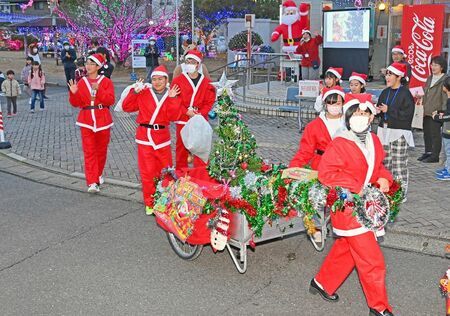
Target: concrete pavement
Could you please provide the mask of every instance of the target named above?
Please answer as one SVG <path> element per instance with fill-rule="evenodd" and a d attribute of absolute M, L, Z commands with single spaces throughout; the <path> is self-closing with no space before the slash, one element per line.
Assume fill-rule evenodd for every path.
<path fill-rule="evenodd" d="M 29 114 L 26 99 L 19 99 L 19 115 L 10 119 L 4 118 L 7 138 L 14 147 L 9 151 L 0 151 L 0 170 L 25 177 L 29 177 L 35 181 L 86 191 L 84 184 L 80 179 L 83 175 L 82 153 L 79 131 L 75 124 L 78 110 L 71 107 L 67 101 L 67 90 L 63 88 L 51 87 L 48 92 L 51 100 L 46 100 L 46 111 Z M 390 232 L 386 237 L 384 244 L 386 246 L 443 256 L 445 246 L 450 244 L 450 183 L 435 181 L 434 170 L 440 165 L 419 163 L 416 159 L 423 151 L 422 133 L 415 133 L 416 147 L 410 151 L 410 188 L 407 202 L 403 207 L 396 222 L 389 227 Z M 139 188 L 139 176 L 137 168 L 136 147 L 134 141 L 135 115 L 113 113 L 115 125 L 112 130 L 112 136 L 105 173 L 108 186 L 101 193 L 114 195 L 118 191 L 130 190 L 121 198 L 135 201 L 140 199 Z M 293 117 L 269 117 L 244 113 L 243 118 L 257 139 L 259 147 L 258 151 L 261 156 L 273 162 L 288 163 L 297 149 L 300 136 L 298 129 L 297 119 Z M 122 90 L 124 86 L 117 86 L 117 96 Z M 218 121 L 212 121 L 213 126 Z"/>

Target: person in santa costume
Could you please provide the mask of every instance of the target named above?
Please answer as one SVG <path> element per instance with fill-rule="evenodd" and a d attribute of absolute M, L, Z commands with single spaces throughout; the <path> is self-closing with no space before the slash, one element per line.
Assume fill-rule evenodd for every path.
<path fill-rule="evenodd" d="M 377 106 L 378 106 L 380 121 L 377 131 L 378 136 L 385 147 L 386 153 L 385 165 L 392 173 L 395 179 L 400 180 L 403 191 L 404 199 L 406 203 L 409 178 L 408 159 L 408 147 L 414 147 L 414 141 L 412 131 L 412 121 L 414 116 L 415 106 L 414 99 L 409 89 L 404 86 L 406 73 L 407 70 L 405 64 L 399 63 L 393 63 L 387 68 L 386 75 L 386 80 L 387 88 L 383 90 L 378 99 Z"/>
<path fill-rule="evenodd" d="M 195 115 L 200 114 L 208 121 L 208 114 L 212 108 L 216 98 L 216 92 L 214 87 L 211 83 L 210 79 L 198 72 L 200 66 L 202 61 L 202 54 L 197 50 L 190 50 L 185 57 L 185 64 L 183 67 L 183 74 L 173 79 L 172 86 L 176 85 L 180 88 L 181 92 L 179 96 L 181 99 L 181 117 L 176 123 L 176 169 L 180 170 L 188 167 L 189 152 L 185 147 L 181 138 L 181 130 L 189 119 Z M 202 161 L 199 157 L 194 156 L 193 161 L 194 167 L 205 167 L 206 163 Z"/>
<path fill-rule="evenodd" d="M 170 121 L 175 121 L 179 119 L 181 114 L 180 109 L 180 98 L 177 97 L 181 91 L 177 85 L 173 85 L 171 89 L 168 88 L 168 73 L 165 66 L 157 66 L 151 74 L 151 83 L 144 84 L 142 80 L 126 88 L 122 94 L 121 98 L 115 108 L 115 111 L 138 112 L 136 120 L 137 125 L 135 142 L 138 144 L 138 165 L 141 177 L 143 197 L 146 208 L 146 215 L 152 215 L 154 202 L 153 196 L 156 190 L 154 179 L 160 177 L 162 169 L 173 166 L 172 161 L 170 127 Z"/>
<path fill-rule="evenodd" d="M 383 229 L 375 233 L 359 223 L 353 213 L 352 207 L 346 206 L 343 211 L 338 210 L 331 212 L 331 222 L 334 234 L 338 236 L 329 253 L 325 259 L 319 271 L 310 283 L 310 293 L 319 294 L 327 301 L 336 302 L 339 298 L 337 290 L 352 271 L 356 268 L 369 308 L 369 315 L 375 316 L 382 315 L 392 315 L 392 307 L 389 305 L 385 282 L 386 269 L 383 255 L 377 241 L 377 235 L 385 234 Z M 318 178 L 321 183 L 332 188 L 338 186 L 349 191 L 353 194 L 360 194 L 367 185 L 379 185 L 381 192 L 388 192 L 393 177 L 383 164 L 385 154 L 381 143 L 377 136 L 369 131 L 370 124 L 373 120 L 377 110 L 370 101 L 361 102 L 358 98 L 364 99 L 364 97 L 347 95 L 344 111 L 346 130 L 340 134 L 330 143 L 321 159 L 318 170 Z"/>
<path fill-rule="evenodd" d="M 319 46 L 323 43 L 323 39 L 321 35 L 317 35 L 313 38 L 311 32 L 307 29 L 302 30 L 302 39 L 296 50 L 296 53 L 302 55 L 301 66 L 302 80 L 317 80 L 319 77 L 320 60 L 319 53 Z"/>
<path fill-rule="evenodd" d="M 87 72 L 87 76 L 83 77 L 77 84 L 71 79 L 68 84 L 70 90 L 69 97 L 69 101 L 72 106 L 81 108 L 77 120 L 76 125 L 80 126 L 84 158 L 86 182 L 88 186 L 88 192 L 95 193 L 100 191 L 100 186 L 104 181 L 102 175 L 107 156 L 107 150 L 110 139 L 110 129 L 113 125 L 113 122 L 109 107 L 113 105 L 115 101 L 114 87 L 112 82 L 109 78 L 96 74 L 106 61 L 104 57 L 100 54 L 93 54 L 88 57 L 85 65 Z"/>
<path fill-rule="evenodd" d="M 324 84 L 325 82 L 325 87 L 321 87 L 321 92 L 319 96 L 317 96 L 314 106 L 314 108 L 317 112 L 321 112 L 323 109 L 323 103 L 322 99 L 323 91 L 326 88 L 332 88 L 336 86 L 340 86 L 341 80 L 343 73 L 343 68 L 331 67 L 329 67 L 325 73 Z"/>
<path fill-rule="evenodd" d="M 391 51 L 391 55 L 393 63 L 400 63 L 405 65 L 406 67 L 406 76 L 407 78 L 411 78 L 412 70 L 411 71 L 411 66 L 406 60 L 406 55 L 404 49 L 399 45 L 397 45 L 393 47 Z M 380 70 L 385 77 L 386 75 L 386 68 L 383 68 Z M 405 82 L 405 86 L 409 88 L 408 83 L 409 82 Z"/>
<path fill-rule="evenodd" d="M 282 51 L 286 53 L 290 53 L 295 52 L 302 38 L 302 31 L 305 29 L 309 29 L 309 20 L 308 16 L 309 12 L 309 4 L 300 4 L 301 11 L 299 12 L 295 2 L 291 0 L 286 0 L 282 5 L 284 10 L 283 14 L 281 18 L 281 24 L 275 28 L 271 36 L 271 41 L 274 42 L 278 40 L 282 35 L 283 44 Z"/>
<path fill-rule="evenodd" d="M 366 92 L 367 79 L 368 77 L 367 75 L 362 73 L 352 72 L 350 77 L 349 78 L 349 83 L 350 93 L 354 95 L 357 94 L 364 94 L 370 96 L 370 100 L 375 101 L 374 99 L 375 97 L 371 94 Z"/>

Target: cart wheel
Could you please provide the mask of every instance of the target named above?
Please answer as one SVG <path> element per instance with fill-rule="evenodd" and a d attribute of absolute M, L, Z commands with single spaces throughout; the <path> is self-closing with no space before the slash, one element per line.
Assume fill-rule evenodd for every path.
<path fill-rule="evenodd" d="M 183 242 L 176 237 L 173 233 L 167 233 L 167 238 L 168 236 L 169 243 L 174 252 L 181 258 L 185 260 L 194 260 L 201 254 L 203 247 L 203 245 L 192 245 L 188 243 Z"/>

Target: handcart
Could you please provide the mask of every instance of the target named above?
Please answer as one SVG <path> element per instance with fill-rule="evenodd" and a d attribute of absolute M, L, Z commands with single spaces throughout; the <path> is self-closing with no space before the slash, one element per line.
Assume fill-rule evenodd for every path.
<path fill-rule="evenodd" d="M 260 237 L 255 236 L 249 226 L 245 215 L 238 213 L 233 213 L 231 218 L 230 233 L 230 237 L 226 245 L 226 247 L 237 269 L 241 273 L 245 273 L 247 269 L 247 250 L 249 246 L 263 242 L 281 238 L 306 231 L 303 222 L 302 218 L 297 216 L 289 218 L 280 217 L 275 220 L 268 220 L 264 226 Z M 216 215 L 214 211 L 212 214 L 203 214 L 195 221 L 195 228 L 192 235 L 184 242 L 168 230 L 162 222 L 156 219 L 158 225 L 166 231 L 170 246 L 179 257 L 185 260 L 195 260 L 201 253 L 204 246 L 210 244 L 210 235 L 205 232 L 206 223 Z M 316 227 L 321 231 L 321 241 L 316 243 L 312 237 L 308 235 L 314 247 L 318 251 L 323 251 L 328 233 L 329 215 L 324 211 L 319 214 L 320 218 L 315 220 Z M 189 174 L 191 181 L 200 183 L 205 196 L 208 196 L 210 188 L 208 183 L 213 187 L 217 198 L 218 184 L 215 182 L 210 182 L 194 178 L 196 172 Z M 200 177 L 204 179 L 204 173 Z"/>

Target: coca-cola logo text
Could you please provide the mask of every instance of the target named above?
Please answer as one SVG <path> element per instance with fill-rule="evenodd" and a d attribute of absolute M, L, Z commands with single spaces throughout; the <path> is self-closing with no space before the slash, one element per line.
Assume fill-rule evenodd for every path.
<path fill-rule="evenodd" d="M 407 50 L 407 61 L 411 66 L 412 76 L 421 82 L 425 82 L 430 73 L 429 64 L 430 66 L 434 45 L 435 19 L 430 17 L 424 17 L 422 21 L 415 12 L 413 19 L 414 24 L 411 30 L 411 39 L 412 41 Z"/>

